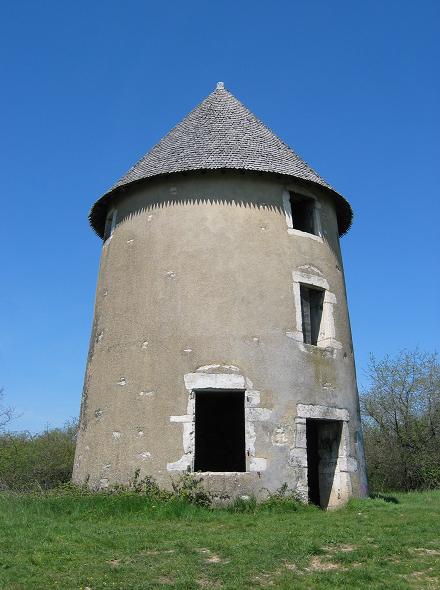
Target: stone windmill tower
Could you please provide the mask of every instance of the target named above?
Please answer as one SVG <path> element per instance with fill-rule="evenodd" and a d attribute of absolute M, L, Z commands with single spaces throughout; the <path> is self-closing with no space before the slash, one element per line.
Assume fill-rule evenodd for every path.
<path fill-rule="evenodd" d="M 138 468 L 167 487 L 171 476 L 187 471 L 203 472 L 203 483 L 212 491 L 233 496 L 275 490 L 285 483 L 309 500 L 325 507 L 338 505 L 352 495 L 365 495 L 366 485 L 354 361 L 339 239 L 348 229 L 353 215 L 349 203 L 219 83 L 214 91 L 149 152 L 91 208 L 90 223 L 104 241 L 97 289 L 94 322 L 82 401 L 80 429 L 72 479 L 98 487 L 127 482 Z"/>

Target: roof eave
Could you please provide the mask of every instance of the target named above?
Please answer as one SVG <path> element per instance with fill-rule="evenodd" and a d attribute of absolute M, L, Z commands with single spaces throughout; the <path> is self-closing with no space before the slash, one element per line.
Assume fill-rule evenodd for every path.
<path fill-rule="evenodd" d="M 332 188 L 314 181 L 276 172 L 243 168 L 232 168 L 220 167 L 218 168 L 198 168 L 187 170 L 169 172 L 155 175 L 134 180 L 123 185 L 117 186 L 111 189 L 95 202 L 90 211 L 88 216 L 90 225 L 97 235 L 102 239 L 104 234 L 105 222 L 110 203 L 115 196 L 134 186 L 148 182 L 155 179 L 169 177 L 173 175 L 214 171 L 240 171 L 258 174 L 267 174 L 285 179 L 291 179 L 309 186 L 312 185 L 327 193 L 334 199 L 336 208 L 337 215 L 339 236 L 345 235 L 349 230 L 352 224 L 353 218 L 353 212 L 350 204 L 344 197 Z"/>

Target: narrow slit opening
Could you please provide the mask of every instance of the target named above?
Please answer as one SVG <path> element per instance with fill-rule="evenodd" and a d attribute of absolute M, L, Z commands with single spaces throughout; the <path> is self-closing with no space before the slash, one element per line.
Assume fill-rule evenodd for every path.
<path fill-rule="evenodd" d="M 324 295 L 324 290 L 316 289 L 306 285 L 300 285 L 302 323 L 303 339 L 305 343 L 314 345 L 318 344 L 321 327 L 323 309 Z"/>

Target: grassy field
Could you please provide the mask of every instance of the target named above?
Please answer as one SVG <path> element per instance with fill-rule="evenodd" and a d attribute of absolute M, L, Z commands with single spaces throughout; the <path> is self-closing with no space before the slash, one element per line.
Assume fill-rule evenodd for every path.
<path fill-rule="evenodd" d="M 259 588 L 286 589 L 381 589 L 440 588 L 440 491 L 422 493 L 396 494 L 391 497 L 352 501 L 345 509 L 326 513 L 313 507 L 292 508 L 281 506 L 244 511 L 212 510 L 176 501 L 164 503 L 133 495 L 81 497 L 0 494 L 0 589 L 5 589 L 125 589 L 223 589 L 234 590 Z"/>

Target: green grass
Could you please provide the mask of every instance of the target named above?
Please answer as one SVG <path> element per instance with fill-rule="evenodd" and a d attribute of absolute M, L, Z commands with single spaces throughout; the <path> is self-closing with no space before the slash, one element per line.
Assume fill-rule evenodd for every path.
<path fill-rule="evenodd" d="M 284 589 L 381 589 L 440 588 L 440 491 L 393 495 L 398 503 L 378 498 L 351 502 L 345 509 L 326 513 L 313 507 L 301 507 L 295 510 L 287 505 L 252 509 L 247 512 L 197 507 L 177 500 L 156 502 L 134 494 L 85 496 L 63 495 L 26 495 L 0 494 L 0 589 L 40 589 L 170 589 L 191 590 L 208 588 L 234 590 L 259 588 Z"/>

